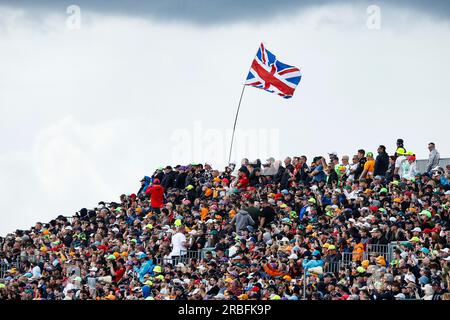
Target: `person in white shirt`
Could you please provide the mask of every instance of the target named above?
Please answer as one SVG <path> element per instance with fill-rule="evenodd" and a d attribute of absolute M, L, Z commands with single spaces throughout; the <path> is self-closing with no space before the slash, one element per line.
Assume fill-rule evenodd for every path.
<path fill-rule="evenodd" d="M 342 162 L 341 166 L 345 167 L 346 168 L 345 173 L 345 175 L 349 176 L 350 174 L 350 168 L 351 166 L 349 162 L 349 157 L 348 155 L 344 155 L 342 158 Z"/>
<path fill-rule="evenodd" d="M 349 168 L 349 173 L 348 180 L 350 181 L 354 181 L 355 175 L 355 173 L 359 165 L 359 160 L 357 155 L 354 155 L 352 159 L 352 163 Z"/>
<path fill-rule="evenodd" d="M 180 256 L 186 254 L 186 252 L 181 252 L 187 250 L 187 242 L 185 234 L 185 230 L 184 226 L 182 226 L 178 228 L 176 233 L 172 236 L 171 240 L 172 250 L 170 254 L 171 258 Z"/>
<path fill-rule="evenodd" d="M 405 148 L 398 148 L 396 152 L 397 156 L 395 163 L 395 167 L 394 174 L 400 174 L 402 164 L 406 159 L 406 155 L 407 155 L 404 149 Z M 412 153 L 409 153 L 409 155 L 412 155 Z"/>
<path fill-rule="evenodd" d="M 413 156 L 409 156 L 406 161 L 403 161 L 400 172 L 400 177 L 409 180 L 413 179 L 418 172 L 417 168 L 416 167 L 416 158 Z"/>

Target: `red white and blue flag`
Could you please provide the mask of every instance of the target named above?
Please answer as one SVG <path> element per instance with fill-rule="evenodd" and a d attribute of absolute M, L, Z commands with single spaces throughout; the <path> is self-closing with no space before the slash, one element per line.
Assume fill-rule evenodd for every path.
<path fill-rule="evenodd" d="M 266 49 L 262 43 L 252 63 L 245 85 L 251 86 L 262 89 L 272 93 L 276 93 L 281 96 L 287 99 L 292 97 L 297 86 L 301 79 L 301 74 L 300 69 L 283 63 L 276 59 L 276 56 Z"/>

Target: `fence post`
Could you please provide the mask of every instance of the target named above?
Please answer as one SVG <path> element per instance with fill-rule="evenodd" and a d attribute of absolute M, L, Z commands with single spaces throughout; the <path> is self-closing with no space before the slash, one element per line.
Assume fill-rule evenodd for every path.
<path fill-rule="evenodd" d="M 304 278 L 303 285 L 303 300 L 306 300 L 306 268 L 304 268 L 304 275 L 303 280 Z"/>

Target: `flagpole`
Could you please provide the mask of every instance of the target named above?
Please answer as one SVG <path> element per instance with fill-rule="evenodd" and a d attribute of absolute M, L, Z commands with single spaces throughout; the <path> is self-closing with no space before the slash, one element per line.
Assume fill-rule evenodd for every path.
<path fill-rule="evenodd" d="M 241 103 L 242 99 L 245 89 L 246 85 L 244 83 L 243 88 L 240 97 L 236 113 L 233 129 L 232 134 L 230 149 L 229 154 L 228 164 L 230 163 L 231 159 L 232 150 L 234 139 L 236 125 L 240 108 Z"/>

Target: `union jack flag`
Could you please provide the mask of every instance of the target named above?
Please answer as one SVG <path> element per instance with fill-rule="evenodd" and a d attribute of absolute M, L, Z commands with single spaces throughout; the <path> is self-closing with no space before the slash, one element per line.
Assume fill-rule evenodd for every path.
<path fill-rule="evenodd" d="M 262 89 L 272 93 L 276 93 L 281 96 L 287 99 L 292 97 L 295 89 L 301 79 L 301 74 L 300 69 L 283 63 L 276 59 L 276 56 L 264 47 L 262 42 L 253 61 L 245 83 L 245 85 L 251 86 Z"/>

